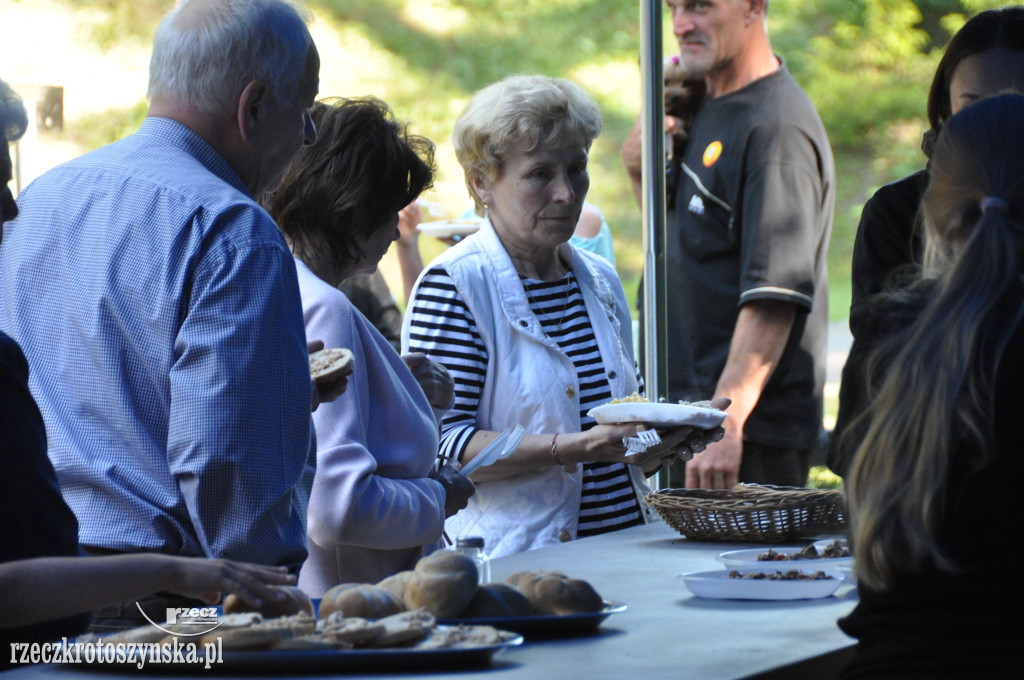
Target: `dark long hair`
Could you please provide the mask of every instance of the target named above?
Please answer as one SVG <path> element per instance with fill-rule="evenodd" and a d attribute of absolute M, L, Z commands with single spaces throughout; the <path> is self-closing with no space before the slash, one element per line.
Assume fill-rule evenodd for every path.
<path fill-rule="evenodd" d="M 317 102 L 310 113 L 317 130 L 317 139 L 312 145 L 302 148 L 290 163 L 276 189 L 264 195 L 261 201 L 288 239 L 296 256 L 307 263 L 326 260 L 337 269 L 361 257 L 356 240 L 371 236 L 399 211 L 432 185 L 435 171 L 434 144 L 426 138 L 409 134 L 406 126 L 396 121 L 387 104 L 375 98 L 353 99 L 334 98 Z"/>
<path fill-rule="evenodd" d="M 952 572 L 958 568 L 938 539 L 948 504 L 949 478 L 953 452 L 971 452 L 957 460 L 975 472 L 986 467 L 993 452 L 994 385 L 1005 347 L 1024 317 L 1024 95 L 1008 94 L 987 98 L 957 113 L 944 123 L 930 163 L 928 188 L 921 203 L 926 232 L 925 278 L 917 287 L 893 295 L 901 299 L 920 298 L 923 310 L 908 330 L 881 346 L 868 367 L 888 366 L 870 408 L 862 416 L 868 424 L 846 478 L 858 575 L 867 586 L 881 591 L 890 587 L 898 573 L 916 573 L 928 565 Z"/>
<path fill-rule="evenodd" d="M 927 112 L 930 128 L 926 133 L 922 146 L 926 154 L 930 156 L 937 135 L 943 125 L 952 116 L 952 106 L 950 91 L 953 75 L 960 63 L 966 58 L 996 47 L 1001 47 L 1024 54 L 1024 5 L 982 11 L 970 18 L 951 39 L 939 63 L 929 91 Z"/>

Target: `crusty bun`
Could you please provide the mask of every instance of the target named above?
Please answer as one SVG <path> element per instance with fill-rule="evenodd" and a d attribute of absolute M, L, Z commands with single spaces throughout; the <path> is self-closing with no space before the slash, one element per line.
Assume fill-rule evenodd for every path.
<path fill-rule="evenodd" d="M 600 611 L 604 605 L 602 599 L 590 584 L 580 579 L 571 579 L 562 573 L 553 571 L 526 571 L 514 573 L 505 580 L 520 591 L 531 603 L 538 614 L 555 615 L 586 613 Z"/>
<path fill-rule="evenodd" d="M 319 618 L 325 618 L 336 612 L 345 617 L 356 617 L 366 619 L 380 619 L 406 610 L 402 597 L 388 590 L 368 584 L 345 583 L 333 587 L 324 594 L 319 609 Z"/>
<path fill-rule="evenodd" d="M 418 561 L 413 571 L 400 572 L 377 583 L 378 587 L 400 596 L 407 610 L 414 610 L 422 607 L 436 618 L 453 618 L 465 609 L 475 594 L 478 580 L 478 572 L 474 561 L 462 553 L 451 551 L 438 551 Z"/>
<path fill-rule="evenodd" d="M 494 582 L 481 585 L 477 588 L 473 598 L 467 607 L 458 617 L 463 619 L 486 618 L 499 618 L 525 616 L 533 614 L 533 606 L 521 592 L 510 584 Z"/>
<path fill-rule="evenodd" d="M 314 609 L 312 601 L 307 594 L 296 586 L 269 586 L 273 589 L 284 594 L 285 598 L 280 601 L 264 600 L 261 608 L 257 609 L 246 604 L 241 598 L 234 594 L 228 594 L 223 603 L 223 612 L 227 614 L 258 611 L 267 619 L 302 613 L 314 616 Z"/>
<path fill-rule="evenodd" d="M 404 598 L 406 586 L 408 582 L 413 576 L 413 570 L 407 570 L 392 575 L 375 584 L 377 588 L 384 590 L 394 595 L 404 603 Z"/>

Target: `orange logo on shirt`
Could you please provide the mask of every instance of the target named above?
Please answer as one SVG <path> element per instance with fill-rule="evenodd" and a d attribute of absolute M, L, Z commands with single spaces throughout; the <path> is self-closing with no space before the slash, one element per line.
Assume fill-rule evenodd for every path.
<path fill-rule="evenodd" d="M 703 162 L 704 166 L 709 168 L 715 164 L 719 158 L 723 149 L 721 141 L 714 141 L 706 147 L 703 157 Z"/>

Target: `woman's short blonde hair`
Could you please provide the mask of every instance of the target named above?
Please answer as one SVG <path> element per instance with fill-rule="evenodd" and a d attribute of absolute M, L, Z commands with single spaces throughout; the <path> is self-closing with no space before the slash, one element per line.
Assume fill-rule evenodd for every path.
<path fill-rule="evenodd" d="M 483 214 L 484 208 L 473 187 L 473 179 L 479 177 L 492 180 L 500 175 L 504 161 L 513 150 L 532 152 L 540 148 L 558 148 L 578 144 L 589 150 L 591 143 L 600 133 L 602 125 L 600 108 L 579 85 L 565 79 L 534 75 L 514 75 L 505 78 L 477 92 L 456 121 L 453 134 L 453 142 L 457 157 L 464 170 L 467 187 L 474 200 L 478 214 Z"/>

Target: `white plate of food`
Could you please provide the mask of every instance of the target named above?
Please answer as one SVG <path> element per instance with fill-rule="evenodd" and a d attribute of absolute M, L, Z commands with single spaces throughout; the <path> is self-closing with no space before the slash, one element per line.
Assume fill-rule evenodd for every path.
<path fill-rule="evenodd" d="M 816 572 L 800 570 L 766 569 L 761 571 L 753 570 L 718 570 L 683 574 L 682 578 L 686 586 L 695 596 L 716 599 L 764 600 L 785 600 L 816 599 L 831 596 L 841 585 L 842 579 L 826 572 Z"/>
<path fill-rule="evenodd" d="M 417 230 L 422 233 L 439 238 L 445 238 L 462 237 L 467 236 L 479 230 L 482 220 L 480 219 L 454 219 L 450 220 L 446 220 L 427 222 L 422 223 L 417 226 Z"/>
<path fill-rule="evenodd" d="M 615 401 L 591 409 L 588 413 L 599 424 L 616 424 L 638 422 L 657 427 L 673 427 L 688 426 L 704 429 L 713 429 L 721 425 L 727 416 L 726 412 L 708 406 L 678 403 L 657 403 L 645 401 Z"/>
<path fill-rule="evenodd" d="M 851 567 L 854 559 L 850 556 L 828 558 L 822 556 L 812 545 L 805 548 L 792 547 L 747 549 L 730 551 L 721 553 L 718 558 L 726 567 L 734 569 L 739 568 L 822 570 L 828 570 L 837 574 L 842 567 Z"/>

